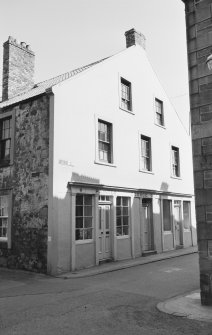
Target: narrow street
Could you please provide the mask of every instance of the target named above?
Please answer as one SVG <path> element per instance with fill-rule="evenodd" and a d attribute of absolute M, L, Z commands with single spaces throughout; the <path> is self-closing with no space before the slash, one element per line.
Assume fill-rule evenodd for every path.
<path fill-rule="evenodd" d="M 195 334 L 211 335 L 211 324 L 172 316 L 159 312 L 156 308 L 157 303 L 171 297 L 195 290 L 199 287 L 198 254 L 192 254 L 175 258 L 95 276 L 75 279 L 62 279 L 47 277 L 30 273 L 14 271 L 0 270 L 0 335 L 7 335 L 32 335 L 36 334 L 45 335 L 71 334 L 75 335 L 90 334 L 136 334 L 153 335 L 157 334 L 170 335 L 182 334 L 186 335 Z"/>

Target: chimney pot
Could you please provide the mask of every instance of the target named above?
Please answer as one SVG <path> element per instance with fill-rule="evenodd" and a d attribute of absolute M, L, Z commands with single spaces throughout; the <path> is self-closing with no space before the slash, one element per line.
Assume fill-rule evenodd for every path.
<path fill-rule="evenodd" d="M 138 31 L 137 31 L 133 28 L 125 32 L 126 42 L 126 46 L 127 48 L 132 46 L 135 45 L 139 45 L 143 47 L 145 50 L 146 46 L 146 39 L 144 35 Z"/>

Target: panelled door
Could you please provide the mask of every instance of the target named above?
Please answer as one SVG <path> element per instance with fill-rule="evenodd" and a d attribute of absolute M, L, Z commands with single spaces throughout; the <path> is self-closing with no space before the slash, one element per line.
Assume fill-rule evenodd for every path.
<path fill-rule="evenodd" d="M 181 206 L 180 201 L 174 201 L 174 220 L 175 238 L 175 243 L 176 247 L 178 247 L 182 245 L 182 230 L 181 213 Z"/>
<path fill-rule="evenodd" d="M 106 260 L 111 258 L 111 248 L 110 219 L 110 205 L 99 205 L 99 260 Z"/>
<path fill-rule="evenodd" d="M 152 217 L 152 206 L 151 199 L 143 199 L 142 203 L 143 221 L 143 251 L 148 251 L 152 250 L 153 242 L 153 236 Z"/>

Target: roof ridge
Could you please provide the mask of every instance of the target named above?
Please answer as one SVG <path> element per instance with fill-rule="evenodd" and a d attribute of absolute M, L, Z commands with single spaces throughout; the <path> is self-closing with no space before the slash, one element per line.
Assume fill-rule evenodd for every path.
<path fill-rule="evenodd" d="M 41 85 L 46 83 L 52 80 L 59 79 L 60 77 L 64 77 L 64 79 L 62 79 L 62 81 L 68 79 L 73 75 L 77 74 L 85 70 L 90 67 L 95 65 L 113 56 L 109 56 L 102 59 L 88 64 L 81 67 L 75 68 L 77 69 L 71 70 L 66 72 L 53 77 L 43 81 L 39 82 L 34 85 L 34 89 L 36 87 L 42 86 Z"/>

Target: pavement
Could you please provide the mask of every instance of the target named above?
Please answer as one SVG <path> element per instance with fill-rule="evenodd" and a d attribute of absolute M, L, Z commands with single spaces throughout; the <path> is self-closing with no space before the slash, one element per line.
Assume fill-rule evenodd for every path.
<path fill-rule="evenodd" d="M 202 306 L 201 304 L 200 295 L 200 291 L 198 290 L 186 294 L 182 296 L 175 297 L 171 299 L 165 301 L 158 304 L 157 307 L 160 311 L 169 314 L 180 317 L 196 320 L 201 321 L 212 322 L 212 306 Z"/>
<path fill-rule="evenodd" d="M 146 257 L 139 257 L 134 259 L 126 260 L 111 262 L 104 263 L 94 267 L 79 270 L 79 271 L 70 272 L 66 273 L 63 273 L 57 276 L 57 277 L 65 279 L 79 278 L 92 276 L 102 274 L 107 272 L 111 272 L 141 265 L 160 261 L 172 258 L 199 252 L 198 251 L 197 246 L 191 246 L 193 247 L 179 249 L 165 252 L 157 254 L 145 256 Z"/>

